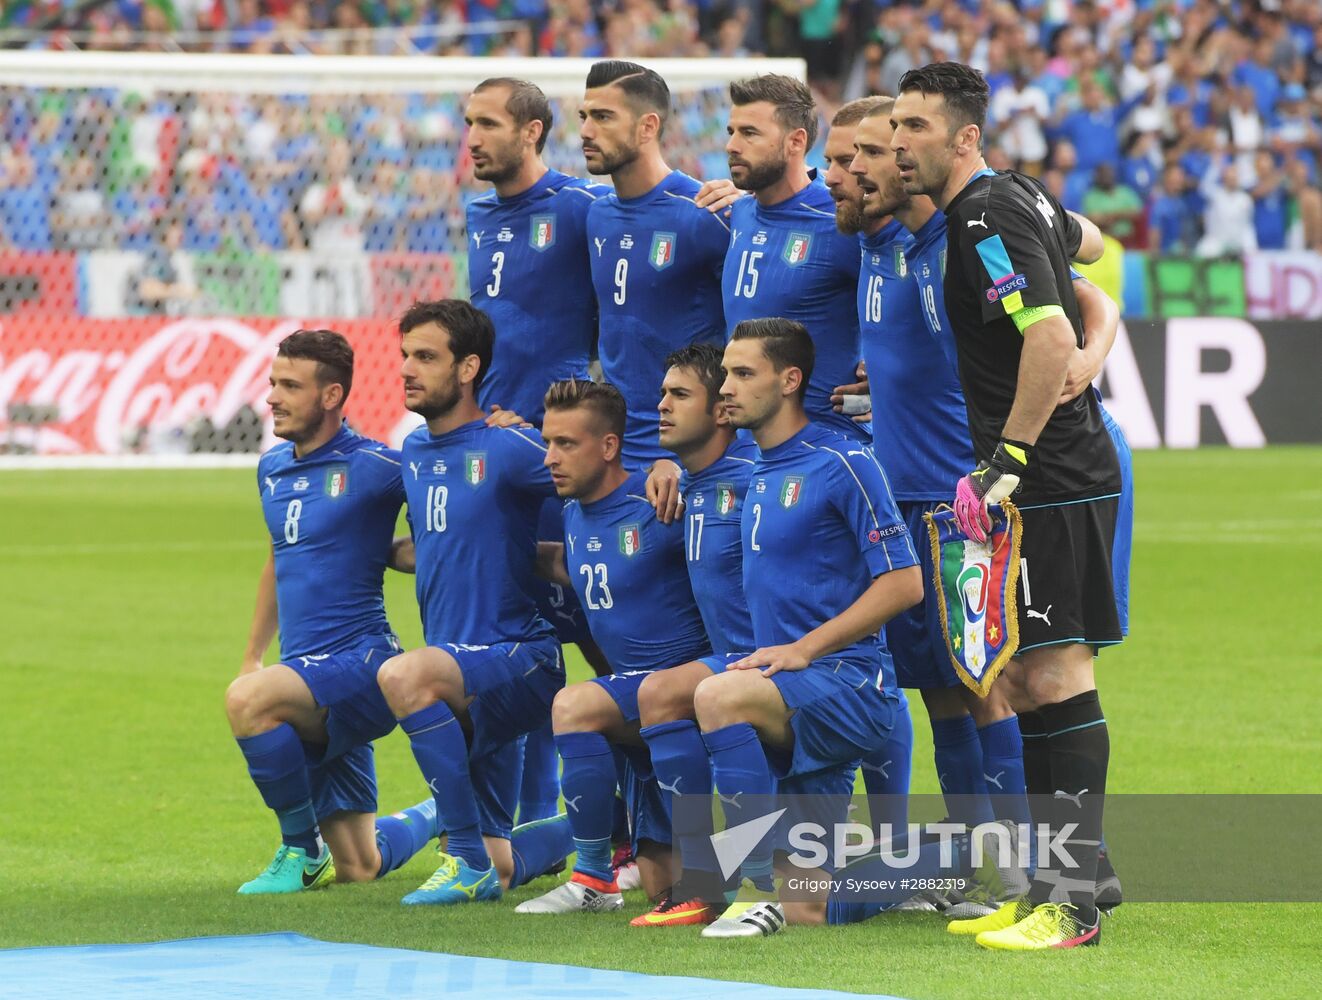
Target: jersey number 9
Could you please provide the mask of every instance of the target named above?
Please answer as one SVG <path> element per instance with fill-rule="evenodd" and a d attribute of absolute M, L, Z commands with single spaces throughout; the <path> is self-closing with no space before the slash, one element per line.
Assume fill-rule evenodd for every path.
<path fill-rule="evenodd" d="M 622 306 L 626 303 L 627 295 L 627 287 L 628 259 L 620 258 L 617 262 L 614 276 L 616 288 L 613 298 L 614 304 Z"/>

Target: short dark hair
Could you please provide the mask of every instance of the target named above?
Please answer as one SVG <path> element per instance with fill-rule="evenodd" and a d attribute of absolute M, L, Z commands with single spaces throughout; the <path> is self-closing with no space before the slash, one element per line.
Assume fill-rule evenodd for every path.
<path fill-rule="evenodd" d="M 810 148 L 814 145 L 818 132 L 818 117 L 812 94 L 807 85 L 793 77 L 779 74 L 764 74 L 741 80 L 731 81 L 729 88 L 730 100 L 735 107 L 760 102 L 770 102 L 775 108 L 775 119 L 787 132 L 801 128 L 805 130 L 807 137 L 806 147 Z"/>
<path fill-rule="evenodd" d="M 815 358 L 815 346 L 805 327 L 799 322 L 779 317 L 744 320 L 737 324 L 730 340 L 760 340 L 764 353 L 778 373 L 789 367 L 797 367 L 802 373 L 802 382 L 799 388 L 799 400 L 803 399 L 814 368 Z"/>
<path fill-rule="evenodd" d="M 623 445 L 625 435 L 627 407 L 623 396 L 613 384 L 581 379 L 570 379 L 553 383 L 548 389 L 544 398 L 545 411 L 564 411 L 584 407 L 593 411 L 605 425 L 608 433 L 616 434 Z"/>
<path fill-rule="evenodd" d="M 951 134 L 970 123 L 982 130 L 985 124 L 990 90 L 981 72 L 964 64 L 955 62 L 939 62 L 905 72 L 900 81 L 900 93 L 917 90 L 925 95 L 941 95 L 944 99 L 946 112 L 951 121 Z"/>
<path fill-rule="evenodd" d="M 888 113 L 893 108 L 894 98 L 887 96 L 869 96 L 850 101 L 837 109 L 831 121 L 831 126 L 856 126 L 865 118 Z"/>
<path fill-rule="evenodd" d="M 553 114 L 550 102 L 540 87 L 530 81 L 507 77 L 497 77 L 484 80 L 474 88 L 473 94 L 490 89 L 503 87 L 510 91 L 504 108 L 510 113 L 519 128 L 533 121 L 541 121 L 542 132 L 536 144 L 536 151 L 541 154 L 553 124 Z"/>
<path fill-rule="evenodd" d="M 473 382 L 474 390 L 478 389 L 491 364 L 495 335 L 494 325 L 488 315 L 465 300 L 452 299 L 417 301 L 400 318 L 398 325 L 400 334 L 403 335 L 424 324 L 435 323 L 447 332 L 451 351 L 457 361 L 475 354 L 480 362 L 478 372 Z"/>
<path fill-rule="evenodd" d="M 352 386 L 354 365 L 354 351 L 346 338 L 340 333 L 326 329 L 301 329 L 284 338 L 278 345 L 277 357 L 312 360 L 316 362 L 315 376 L 320 386 L 337 383 L 342 386 L 345 400 L 349 394 Z"/>
<path fill-rule="evenodd" d="M 714 345 L 705 343 L 695 343 L 676 350 L 665 358 L 664 367 L 667 371 L 674 366 L 692 371 L 703 385 L 707 392 L 709 407 L 713 406 L 721 399 L 720 390 L 726 376 L 722 367 L 722 350 Z"/>
<path fill-rule="evenodd" d="M 606 60 L 592 64 L 586 80 L 586 90 L 614 85 L 624 92 L 630 104 L 638 114 L 656 112 L 661 120 L 658 135 L 663 133 L 671 111 L 671 97 L 669 88 L 664 79 L 655 71 L 633 62 L 622 60 Z"/>

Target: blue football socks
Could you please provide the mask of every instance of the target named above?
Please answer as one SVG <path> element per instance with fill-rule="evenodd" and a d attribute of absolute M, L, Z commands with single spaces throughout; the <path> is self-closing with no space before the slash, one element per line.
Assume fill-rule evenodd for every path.
<path fill-rule="evenodd" d="M 564 860 L 575 848 L 572 830 L 567 815 L 561 814 L 523 824 L 514 828 L 511 835 L 511 844 L 514 866 L 511 887 L 517 887 L 549 871 Z"/>
<path fill-rule="evenodd" d="M 755 730 L 746 723 L 739 723 L 701 734 L 710 757 L 714 779 L 724 810 L 727 829 L 757 818 L 760 814 L 753 797 L 759 797 L 763 804 L 770 803 L 775 785 L 765 751 Z M 763 891 L 772 889 L 772 840 L 768 833 L 748 855 L 742 865 L 742 874 Z"/>
<path fill-rule="evenodd" d="M 617 781 L 615 755 L 605 737 L 597 733 L 556 734 L 555 743 L 563 762 L 562 791 L 576 851 L 575 871 L 606 882 L 613 882 L 611 837 L 615 792 Z"/>
<path fill-rule="evenodd" d="M 293 727 L 285 722 L 270 731 L 250 737 L 237 738 L 236 742 L 247 761 L 249 772 L 266 805 L 276 813 L 284 844 L 304 850 L 311 857 L 320 857 L 323 845 L 313 807 L 305 756 L 302 745 Z"/>
<path fill-rule="evenodd" d="M 426 846 L 429 841 L 437 836 L 437 814 L 434 800 L 429 798 L 414 806 L 388 816 L 378 816 L 375 822 L 377 843 L 381 858 L 378 878 L 401 867 Z"/>
<path fill-rule="evenodd" d="M 480 872 L 492 866 L 481 835 L 479 812 L 469 770 L 467 743 L 458 720 L 445 702 L 438 702 L 400 720 L 400 726 L 409 737 L 414 756 L 435 800 L 438 826 L 447 832 L 447 851 L 451 856 L 463 859 L 472 870 Z"/>
<path fill-rule="evenodd" d="M 936 768 L 949 815 L 953 821 L 963 823 L 970 829 L 981 823 L 992 821 L 993 817 L 983 773 L 982 751 L 975 722 L 968 713 L 952 718 L 931 720 Z"/>

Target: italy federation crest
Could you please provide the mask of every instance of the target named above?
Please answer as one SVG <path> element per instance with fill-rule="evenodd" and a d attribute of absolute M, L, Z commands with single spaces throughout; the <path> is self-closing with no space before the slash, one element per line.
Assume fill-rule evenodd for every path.
<path fill-rule="evenodd" d="M 620 539 L 619 544 L 621 553 L 627 556 L 632 556 L 641 550 L 641 540 L 640 527 L 637 523 L 620 527 Z"/>
<path fill-rule="evenodd" d="M 721 515 L 727 515 L 736 508 L 736 495 L 733 485 L 728 483 L 718 483 L 716 491 L 716 502 L 717 512 Z"/>
<path fill-rule="evenodd" d="M 899 243 L 893 244 L 894 260 L 894 269 L 897 276 L 902 279 L 907 276 L 908 271 L 904 245 Z"/>
<path fill-rule="evenodd" d="M 668 268 L 674 261 L 676 234 L 669 232 L 658 232 L 653 234 L 653 238 L 649 254 L 649 262 L 653 268 L 659 271 Z"/>
<path fill-rule="evenodd" d="M 487 476 L 487 455 L 483 452 L 469 452 L 465 454 L 464 467 L 464 480 L 471 487 L 480 486 Z"/>
<path fill-rule="evenodd" d="M 973 542 L 959 529 L 952 510 L 944 506 L 925 515 L 933 557 L 933 581 L 946 649 L 957 675 L 965 685 L 985 698 L 998 674 L 1018 650 L 1017 586 L 1020 569 L 1021 518 L 1017 509 L 1007 501 L 988 510 L 993 523 L 987 542 Z"/>
<path fill-rule="evenodd" d="M 348 477 L 347 466 L 337 465 L 327 470 L 325 482 L 325 494 L 332 498 L 337 498 L 347 493 L 348 483 Z"/>
<path fill-rule="evenodd" d="M 783 259 L 789 266 L 796 266 L 807 260 L 809 254 L 811 239 L 810 234 L 798 233 L 791 233 L 788 238 L 783 251 Z"/>
<path fill-rule="evenodd" d="M 787 509 L 791 508 L 798 503 L 801 497 L 803 486 L 803 476 L 788 476 L 784 479 L 780 492 L 780 504 Z"/>
<path fill-rule="evenodd" d="M 553 245 L 555 238 L 555 216 L 551 214 L 535 215 L 531 218 L 530 245 L 537 251 L 543 251 Z"/>

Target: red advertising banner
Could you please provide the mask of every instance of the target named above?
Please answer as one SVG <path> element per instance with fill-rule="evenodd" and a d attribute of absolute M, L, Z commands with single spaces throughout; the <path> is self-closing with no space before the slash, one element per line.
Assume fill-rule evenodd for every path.
<path fill-rule="evenodd" d="M 34 315 L 75 315 L 79 314 L 78 285 L 78 256 L 71 252 L 32 252 L 0 251 L 0 314 L 11 316 Z"/>
<path fill-rule="evenodd" d="M 49 316 L 0 317 L 0 443 L 51 454 L 114 453 L 159 449 L 172 433 L 185 431 L 202 416 L 221 430 L 247 405 L 263 420 L 269 445 L 269 411 L 265 402 L 270 364 L 280 339 L 299 328 L 331 328 L 344 333 L 356 350 L 355 378 L 346 412 L 355 428 L 372 437 L 393 442 L 418 421 L 403 409 L 399 375 L 399 350 L 397 329 L 387 320 L 188 318 L 79 319 Z M 47 409 L 50 421 L 33 420 L 32 408 Z"/>

